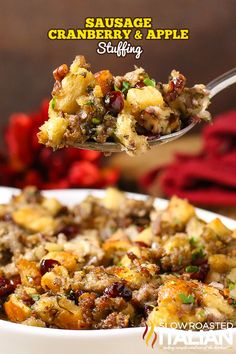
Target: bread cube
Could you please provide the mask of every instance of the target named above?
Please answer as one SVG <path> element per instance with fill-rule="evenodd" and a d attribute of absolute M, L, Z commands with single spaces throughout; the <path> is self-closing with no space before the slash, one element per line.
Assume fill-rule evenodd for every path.
<path fill-rule="evenodd" d="M 64 291 L 68 290 L 69 286 L 69 275 L 67 269 L 62 266 L 55 266 L 51 271 L 46 273 L 42 276 L 41 283 L 42 288 L 46 291 L 50 291 L 55 294 L 59 293 L 63 293 Z"/>
<path fill-rule="evenodd" d="M 119 114 L 117 120 L 117 124 L 115 132 L 116 137 L 123 146 L 122 148 L 131 156 L 138 153 L 142 153 L 146 152 L 149 148 L 149 146 L 147 142 L 147 137 L 143 135 L 138 135 L 135 129 L 136 120 L 135 119 L 132 115 L 126 112 L 122 112 L 124 113 Z"/>
<path fill-rule="evenodd" d="M 119 210 L 122 206 L 124 203 L 126 199 L 126 198 L 123 192 L 117 190 L 117 189 L 111 187 L 106 190 L 106 192 L 105 197 L 104 197 L 102 202 L 105 207 L 105 208 L 113 210 Z"/>
<path fill-rule="evenodd" d="M 58 261 L 59 263 L 69 271 L 73 272 L 77 270 L 77 261 L 76 256 L 71 253 L 63 251 L 54 251 L 50 252 L 43 257 L 43 259 L 50 259 Z"/>
<path fill-rule="evenodd" d="M 132 88 L 128 90 L 127 97 L 127 101 L 131 107 L 132 107 L 136 110 L 141 111 L 150 106 L 157 106 L 161 107 L 164 105 L 164 101 L 161 93 L 154 87 L 150 86 L 146 86 L 142 88 Z"/>
<path fill-rule="evenodd" d="M 14 222 L 28 230 L 34 232 L 48 232 L 53 231 L 56 229 L 57 225 L 57 221 L 50 216 L 49 216 L 47 211 L 42 208 L 38 206 L 24 206 L 17 210 L 16 210 L 12 213 L 12 217 L 14 221 Z"/>
<path fill-rule="evenodd" d="M 23 303 L 23 301 L 18 299 L 16 295 L 15 294 L 11 294 L 13 295 L 10 295 L 9 299 L 4 305 L 4 309 L 6 313 L 9 320 L 13 322 L 19 322 L 19 323 L 24 321 L 29 317 L 31 316 L 31 309 Z"/>
<path fill-rule="evenodd" d="M 61 114 L 54 111 L 51 107 L 51 103 L 50 102 L 49 115 L 49 119 L 40 127 L 40 131 L 38 134 L 38 138 L 40 143 L 52 146 L 56 148 L 60 147 L 62 143 L 63 137 L 66 131 L 69 121 L 64 118 Z"/>
<path fill-rule="evenodd" d="M 18 262 L 17 266 L 21 279 L 22 286 L 23 285 L 29 287 L 36 287 L 40 286 L 41 280 L 41 274 L 35 262 L 24 259 L 22 259 Z"/>

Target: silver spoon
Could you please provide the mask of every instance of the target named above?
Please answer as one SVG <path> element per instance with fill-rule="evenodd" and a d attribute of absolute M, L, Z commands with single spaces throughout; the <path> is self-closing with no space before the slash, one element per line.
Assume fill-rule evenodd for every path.
<path fill-rule="evenodd" d="M 229 71 L 218 77 L 206 85 L 206 89 L 210 91 L 210 98 L 212 98 L 221 91 L 235 83 L 236 83 L 236 68 Z M 72 146 L 83 149 L 100 151 L 105 153 L 122 152 L 122 145 L 117 142 L 107 142 L 103 143 L 91 142 L 86 142 L 82 144 L 75 144 Z M 192 119 L 189 125 L 182 129 L 176 132 L 166 135 L 156 137 L 149 141 L 149 146 L 151 147 L 172 141 L 181 137 L 193 128 L 197 124 L 197 120 Z"/>

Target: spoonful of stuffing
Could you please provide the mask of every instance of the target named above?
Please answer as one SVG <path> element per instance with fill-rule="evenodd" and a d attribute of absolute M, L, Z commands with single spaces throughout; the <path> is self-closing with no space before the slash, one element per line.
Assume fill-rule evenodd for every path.
<path fill-rule="evenodd" d="M 224 74 L 211 82 L 207 85 L 197 84 L 190 88 L 186 86 L 186 78 L 179 72 L 173 69 L 167 83 L 160 83 L 149 77 L 143 68 L 135 67 L 134 71 L 127 73 L 123 76 L 113 76 L 109 70 L 102 70 L 94 74 L 90 71 L 90 67 L 83 56 L 77 56 L 69 68 L 65 63 L 53 71 L 55 82 L 49 107 L 49 119 L 41 126 L 38 135 L 39 142 L 55 149 L 71 146 L 84 149 L 96 150 L 106 153 L 126 151 L 129 155 L 135 155 L 144 152 L 154 146 L 171 141 L 180 137 L 186 133 L 202 120 L 211 121 L 211 116 L 208 110 L 210 99 L 222 90 L 236 82 L 236 68 Z"/>

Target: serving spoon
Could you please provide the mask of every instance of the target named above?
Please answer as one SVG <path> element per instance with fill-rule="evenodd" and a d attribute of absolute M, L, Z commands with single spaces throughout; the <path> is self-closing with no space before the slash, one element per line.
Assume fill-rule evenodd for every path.
<path fill-rule="evenodd" d="M 236 83 L 236 68 L 233 69 L 223 74 L 212 81 L 206 85 L 206 88 L 210 93 L 209 97 L 212 98 L 220 92 L 235 83 Z M 122 152 L 122 145 L 118 142 L 107 142 L 103 143 L 93 142 L 88 141 L 82 144 L 79 143 L 72 146 L 83 149 L 100 151 L 104 153 Z M 176 132 L 166 135 L 154 137 L 154 135 L 148 142 L 150 147 L 151 147 L 172 141 L 181 137 L 192 129 L 197 123 L 197 119 L 190 119 L 190 123 L 184 128 Z"/>

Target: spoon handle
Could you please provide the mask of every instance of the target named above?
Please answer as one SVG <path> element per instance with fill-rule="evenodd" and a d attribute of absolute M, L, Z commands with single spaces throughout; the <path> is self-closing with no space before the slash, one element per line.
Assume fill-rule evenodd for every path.
<path fill-rule="evenodd" d="M 212 81 L 206 86 L 207 88 L 210 92 L 210 98 L 214 97 L 217 94 L 226 88 L 230 86 L 235 83 L 236 83 L 236 68 L 234 68 L 229 71 L 223 74 Z"/>

